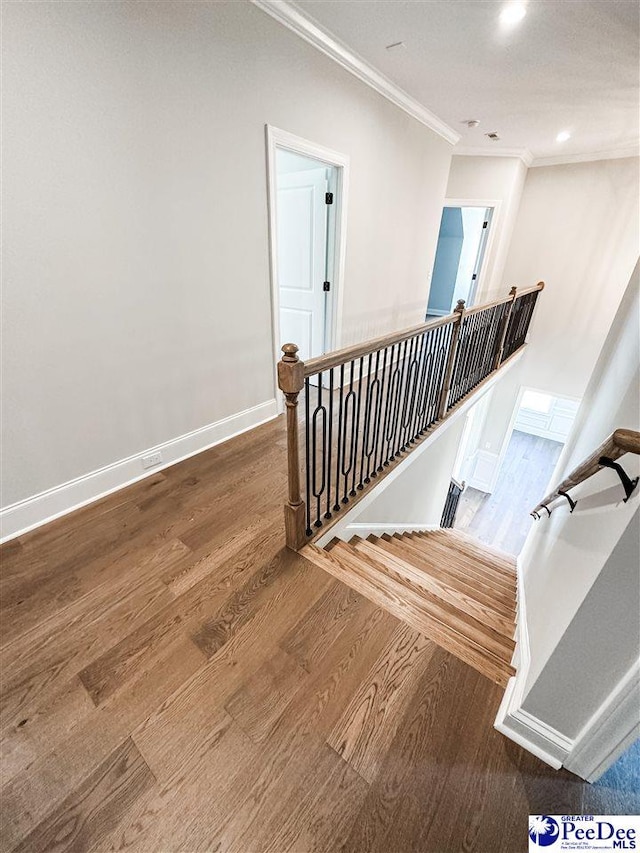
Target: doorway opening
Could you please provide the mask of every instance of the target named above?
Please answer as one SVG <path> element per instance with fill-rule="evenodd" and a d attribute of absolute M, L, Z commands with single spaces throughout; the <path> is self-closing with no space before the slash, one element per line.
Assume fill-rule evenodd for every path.
<path fill-rule="evenodd" d="M 342 274 L 344 267 L 348 157 L 283 131 L 267 126 L 271 278 L 272 284 L 272 319 L 275 365 L 281 356 L 281 348 L 284 343 L 294 343 L 299 347 L 298 357 L 304 361 L 321 355 L 339 346 L 339 326 L 343 293 Z M 282 406 L 281 396 L 276 392 L 280 410 Z"/>
<path fill-rule="evenodd" d="M 493 206 L 475 205 L 447 205 L 443 209 L 426 315 L 427 319 L 451 314 L 459 299 L 464 300 L 467 307 L 471 307 L 476 301 L 492 228 Z"/>
<path fill-rule="evenodd" d="M 522 388 L 499 454 L 489 450 L 495 435 L 496 424 L 492 423 L 491 410 L 492 390 L 487 394 L 468 412 L 455 466 L 454 477 L 466 481 L 467 487 L 460 499 L 455 525 L 486 544 L 515 555 L 520 553 L 532 521 L 529 513 L 548 488 L 564 444 L 570 432 L 579 404 L 577 400 L 555 396 L 533 388 Z"/>

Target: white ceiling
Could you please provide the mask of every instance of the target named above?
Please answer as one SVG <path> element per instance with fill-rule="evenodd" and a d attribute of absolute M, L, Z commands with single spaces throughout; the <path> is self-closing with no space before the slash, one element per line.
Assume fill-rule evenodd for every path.
<path fill-rule="evenodd" d="M 531 152 L 534 158 L 577 158 L 602 152 L 614 153 L 637 143 L 639 132 L 639 8 L 636 0 L 528 0 L 526 17 L 508 32 L 500 27 L 499 16 L 506 3 L 497 0 L 297 0 L 294 7 L 350 49 L 461 135 L 457 148 L 497 153 L 515 149 Z M 568 129 L 572 138 L 564 143 L 555 142 L 558 132 Z M 468 119 L 480 119 L 480 126 L 469 130 L 462 122 Z M 497 130 L 501 140 L 493 143 L 483 134 Z M 387 44 L 403 41 L 406 47 L 385 50 Z"/>

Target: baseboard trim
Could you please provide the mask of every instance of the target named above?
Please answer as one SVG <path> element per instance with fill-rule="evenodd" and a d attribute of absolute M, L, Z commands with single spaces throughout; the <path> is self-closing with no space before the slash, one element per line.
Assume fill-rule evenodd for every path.
<path fill-rule="evenodd" d="M 522 562 L 517 558 L 517 588 L 516 645 L 513 661 L 517 671 L 509 681 L 494 724 L 495 729 L 555 769 L 560 769 L 573 747 L 573 741 L 522 708 L 525 687 L 530 665 L 530 646 L 528 633 Z"/>
<path fill-rule="evenodd" d="M 4 508 L 0 512 L 0 542 L 8 541 L 154 474 L 162 470 L 275 418 L 278 414 L 277 402 L 274 398 L 265 402 L 135 454 Z M 141 470 L 141 458 L 159 450 L 163 456 L 162 463 L 149 469 Z"/>
<path fill-rule="evenodd" d="M 640 734 L 640 722 L 638 718 L 638 708 L 640 704 L 640 660 L 637 660 L 620 680 L 612 692 L 592 716 L 575 738 L 572 750 L 565 763 L 567 769 L 590 782 L 596 781 Z"/>

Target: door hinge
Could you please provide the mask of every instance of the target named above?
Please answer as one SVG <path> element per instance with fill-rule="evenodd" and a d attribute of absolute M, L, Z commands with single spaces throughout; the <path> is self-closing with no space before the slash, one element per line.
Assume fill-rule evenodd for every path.
<path fill-rule="evenodd" d="M 475 281 L 477 277 L 477 274 L 473 273 L 475 274 L 472 274 L 472 281 Z"/>
<path fill-rule="evenodd" d="M 483 224 L 483 229 L 486 229 L 488 226 L 488 221 L 484 221 Z"/>
<path fill-rule="evenodd" d="M 332 192 L 326 192 L 325 195 L 325 202 L 328 206 L 333 204 L 333 199 L 334 197 Z"/>
<path fill-rule="evenodd" d="M 325 292 L 329 292 L 330 290 L 331 285 L 329 281 L 324 281 L 323 284 L 323 291 Z"/>

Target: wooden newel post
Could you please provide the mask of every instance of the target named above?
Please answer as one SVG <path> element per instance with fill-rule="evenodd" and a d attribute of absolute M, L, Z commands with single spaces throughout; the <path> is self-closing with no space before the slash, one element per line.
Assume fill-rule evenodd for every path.
<path fill-rule="evenodd" d="M 285 523 L 286 545 L 293 550 L 299 550 L 306 542 L 305 527 L 305 506 L 300 493 L 300 477 L 298 427 L 298 396 L 304 385 L 304 364 L 297 356 L 298 348 L 296 344 L 288 343 L 282 346 L 283 357 L 278 364 L 278 386 L 284 393 L 286 401 L 288 470 L 288 500 L 284 507 Z"/>
<path fill-rule="evenodd" d="M 454 313 L 458 314 L 458 318 L 453 327 L 452 335 L 446 367 L 444 375 L 444 381 L 440 396 L 438 410 L 438 419 L 442 419 L 446 413 L 448 396 L 451 386 L 456 355 L 465 308 L 465 300 L 458 300 Z"/>
<path fill-rule="evenodd" d="M 505 315 L 498 340 L 498 344 L 493 367 L 496 371 L 500 366 L 502 360 L 507 332 L 513 308 L 517 295 L 517 289 L 514 285 L 509 292 L 511 299 L 508 310 Z"/>

